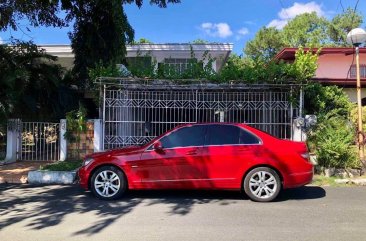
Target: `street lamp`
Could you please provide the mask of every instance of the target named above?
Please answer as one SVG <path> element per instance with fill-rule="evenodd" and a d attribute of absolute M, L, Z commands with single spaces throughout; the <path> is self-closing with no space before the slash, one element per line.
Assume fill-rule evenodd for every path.
<path fill-rule="evenodd" d="M 364 139 L 362 131 L 363 131 L 362 122 L 362 114 L 361 93 L 360 68 L 359 65 L 359 47 L 362 43 L 366 41 L 366 31 L 361 28 L 355 28 L 350 31 L 347 35 L 347 42 L 355 47 L 356 59 L 356 67 L 357 89 L 357 93 L 358 115 L 358 133 L 359 155 L 360 159 L 365 165 L 364 160 L 364 152 L 363 145 Z"/>

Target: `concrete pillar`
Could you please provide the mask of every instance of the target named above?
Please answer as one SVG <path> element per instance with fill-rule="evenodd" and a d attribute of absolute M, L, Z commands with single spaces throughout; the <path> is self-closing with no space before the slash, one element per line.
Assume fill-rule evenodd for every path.
<path fill-rule="evenodd" d="M 215 114 L 215 116 L 218 115 L 218 121 L 221 122 L 225 122 L 225 112 L 223 111 L 216 111 Z M 216 121 L 216 118 L 215 119 Z"/>
<path fill-rule="evenodd" d="M 17 153 L 19 149 L 20 151 L 21 145 L 21 120 L 19 119 L 10 119 L 8 120 L 7 131 L 7 145 L 5 162 L 7 163 L 11 163 L 16 161 L 17 159 Z"/>
<path fill-rule="evenodd" d="M 100 152 L 104 150 L 103 143 L 103 131 L 102 120 L 100 119 L 94 119 L 94 152 Z"/>
<path fill-rule="evenodd" d="M 292 124 L 293 131 L 292 134 L 292 140 L 295 141 L 302 141 L 302 142 L 306 141 L 307 137 L 306 134 L 301 127 L 297 125 L 296 121 L 294 120 Z"/>
<path fill-rule="evenodd" d="M 61 119 L 60 122 L 60 139 L 59 143 L 60 147 L 60 161 L 65 161 L 67 157 L 67 141 L 65 137 L 64 136 L 66 132 L 67 128 L 67 124 L 66 119 Z"/>

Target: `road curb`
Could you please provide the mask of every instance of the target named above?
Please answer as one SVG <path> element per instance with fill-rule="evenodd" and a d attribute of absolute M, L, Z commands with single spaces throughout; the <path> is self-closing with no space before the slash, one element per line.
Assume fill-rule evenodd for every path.
<path fill-rule="evenodd" d="M 43 171 L 37 170 L 35 171 L 29 171 L 28 174 L 28 183 L 31 184 L 73 184 L 76 178 L 76 171 Z"/>
<path fill-rule="evenodd" d="M 364 178 L 358 178 L 360 179 L 354 178 L 356 179 L 335 179 L 335 183 L 340 184 L 351 184 L 359 186 L 366 186 L 366 179 Z"/>

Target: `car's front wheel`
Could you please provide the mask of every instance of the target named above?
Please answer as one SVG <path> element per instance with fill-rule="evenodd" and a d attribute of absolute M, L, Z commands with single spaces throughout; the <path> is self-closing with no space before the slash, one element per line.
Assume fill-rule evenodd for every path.
<path fill-rule="evenodd" d="M 271 201 L 277 197 L 281 189 L 281 181 L 276 171 L 270 168 L 266 167 L 259 167 L 252 170 L 245 176 L 244 183 L 243 187 L 245 192 L 251 200 L 261 202 L 267 202 Z"/>
<path fill-rule="evenodd" d="M 94 173 L 91 178 L 91 189 L 94 195 L 98 198 L 105 200 L 111 200 L 116 199 L 122 196 L 125 192 L 127 187 L 126 183 L 126 179 L 124 173 L 119 169 L 113 166 L 104 166 L 97 169 Z"/>

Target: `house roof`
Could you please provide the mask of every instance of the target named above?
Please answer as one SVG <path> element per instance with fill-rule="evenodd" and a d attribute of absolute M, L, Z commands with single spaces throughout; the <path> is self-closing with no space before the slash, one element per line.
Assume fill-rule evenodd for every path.
<path fill-rule="evenodd" d="M 144 44 L 126 45 L 127 52 L 132 51 L 130 52 L 141 51 L 191 51 L 191 49 L 194 51 L 226 52 L 231 52 L 233 48 L 233 43 L 217 43 L 201 44 L 179 43 L 167 43 L 165 44 Z M 38 47 L 46 50 L 47 53 L 60 57 L 74 57 L 71 46 L 62 44 L 58 45 L 50 45 L 46 44 L 44 45 L 39 45 Z"/>
<path fill-rule="evenodd" d="M 320 54 L 320 55 L 331 54 L 340 54 L 349 55 L 354 53 L 354 48 L 350 47 L 325 47 L 321 49 Z M 279 60 L 291 61 L 295 59 L 295 55 L 298 48 L 283 48 L 274 58 L 274 59 Z M 318 48 L 304 48 L 305 52 L 310 50 L 314 53 L 318 51 Z M 366 48 L 361 48 L 359 49 L 360 53 L 366 53 Z"/>

